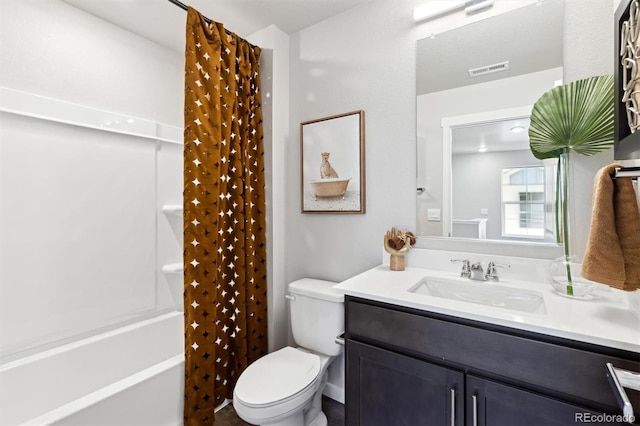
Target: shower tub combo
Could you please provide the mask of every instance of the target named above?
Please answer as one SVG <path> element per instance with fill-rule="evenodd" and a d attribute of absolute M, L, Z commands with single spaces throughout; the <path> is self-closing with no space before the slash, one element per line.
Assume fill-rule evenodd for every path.
<path fill-rule="evenodd" d="M 145 320 L 5 364 L 0 367 L 0 425 L 85 425 L 100 426 L 161 425 L 174 426 L 182 424 L 183 416 L 184 361 L 183 338 L 183 312 L 176 311 Z"/>

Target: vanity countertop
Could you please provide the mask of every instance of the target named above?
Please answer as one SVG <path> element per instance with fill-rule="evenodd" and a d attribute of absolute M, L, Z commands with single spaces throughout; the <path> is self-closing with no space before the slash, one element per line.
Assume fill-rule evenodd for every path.
<path fill-rule="evenodd" d="M 408 291 L 426 276 L 437 278 L 456 279 L 469 281 L 452 272 L 417 268 L 408 268 L 404 271 L 391 271 L 388 265 L 381 265 L 337 284 L 334 289 L 344 294 L 376 301 L 478 321 L 609 347 L 640 353 L 640 320 L 632 312 L 624 292 L 603 286 L 595 292 L 591 299 L 574 299 L 560 295 L 554 291 L 550 284 L 507 279 L 494 284 L 535 291 L 542 294 L 546 309 L 546 314 L 527 313 L 437 297 L 429 295 L 412 293 Z M 492 286 L 491 282 L 478 282 L 478 285 Z"/>

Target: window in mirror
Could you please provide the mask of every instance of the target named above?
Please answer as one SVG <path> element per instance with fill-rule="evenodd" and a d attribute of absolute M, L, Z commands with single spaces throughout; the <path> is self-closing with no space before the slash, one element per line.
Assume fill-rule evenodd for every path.
<path fill-rule="evenodd" d="M 502 237 L 509 237 L 543 239 L 545 231 L 544 214 L 545 192 L 545 176 L 544 167 L 534 166 L 530 167 L 502 168 Z"/>

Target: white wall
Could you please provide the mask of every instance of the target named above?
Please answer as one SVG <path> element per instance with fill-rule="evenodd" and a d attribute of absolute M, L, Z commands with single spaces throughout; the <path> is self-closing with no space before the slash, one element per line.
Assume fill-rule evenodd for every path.
<path fill-rule="evenodd" d="M 565 83 L 596 75 L 614 74 L 614 11 L 619 1 L 615 0 L 566 0 L 565 7 L 566 25 L 564 37 L 565 63 Z M 590 157 L 577 155 L 572 156 L 570 163 L 571 185 L 570 189 L 573 202 L 570 206 L 571 251 L 580 257 L 584 256 L 591 219 L 591 205 L 593 190 L 593 180 L 598 169 L 613 162 L 613 149 Z M 621 162 L 625 165 L 640 165 L 640 159 Z"/>
<path fill-rule="evenodd" d="M 248 37 L 249 41 L 262 47 L 261 65 L 262 103 L 263 109 L 265 160 L 265 171 L 267 203 L 268 288 L 268 324 L 269 350 L 273 351 L 287 345 L 289 333 L 287 310 L 285 295 L 287 284 L 285 273 L 285 237 L 287 230 L 287 219 L 288 213 L 285 208 L 286 192 L 284 182 L 286 182 L 286 148 L 289 141 L 289 36 L 273 25 Z"/>
<path fill-rule="evenodd" d="M 386 230 L 393 225 L 413 229 L 415 224 L 415 48 L 411 30 L 411 14 L 394 2 L 374 2 L 350 10 L 336 17 L 301 31 L 291 37 L 291 138 L 287 147 L 287 192 L 288 232 L 286 237 L 287 281 L 305 276 L 340 281 L 380 263 L 381 241 Z M 366 210 L 366 214 L 300 214 L 300 153 L 299 126 L 301 122 L 357 110 L 365 110 Z"/>
<path fill-rule="evenodd" d="M 57 0 L 1 0 L 0 5 L 0 29 L 1 33 L 0 54 L 0 85 L 53 98 L 182 127 L 183 121 L 183 55 L 151 42 Z"/>

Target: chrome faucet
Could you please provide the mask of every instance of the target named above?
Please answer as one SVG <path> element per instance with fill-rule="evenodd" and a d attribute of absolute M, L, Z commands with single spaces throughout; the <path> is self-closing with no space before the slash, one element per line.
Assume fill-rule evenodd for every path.
<path fill-rule="evenodd" d="M 484 271 L 481 262 L 476 262 L 472 264 L 466 259 L 451 259 L 451 263 L 462 263 L 462 268 L 459 276 L 477 281 L 499 281 L 499 277 L 497 272 L 497 268 L 510 268 L 510 265 L 506 264 L 497 264 L 491 260 L 488 264 L 486 272 Z"/>
<path fill-rule="evenodd" d="M 498 273 L 497 272 L 497 268 L 502 268 L 506 269 L 510 268 L 510 265 L 506 264 L 497 264 L 492 261 L 487 265 L 487 270 L 484 276 L 485 280 L 498 281 L 499 281 Z"/>
<path fill-rule="evenodd" d="M 453 263 L 457 263 L 458 262 L 462 263 L 462 268 L 460 273 L 460 277 L 471 278 L 471 273 L 470 264 L 469 260 L 465 259 L 451 259 L 452 264 Z"/>
<path fill-rule="evenodd" d="M 477 263 L 473 263 L 470 267 L 471 274 L 470 279 L 473 280 L 482 281 L 486 281 L 487 279 L 484 273 L 482 265 L 480 262 L 475 262 Z"/>

